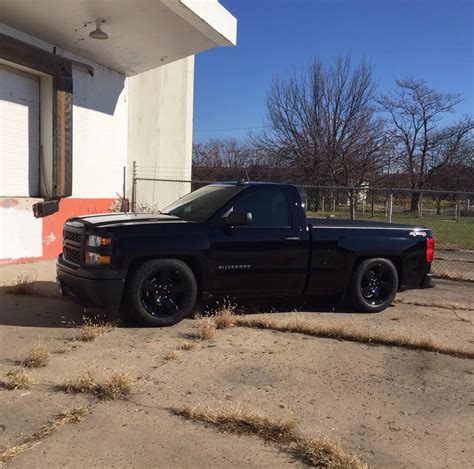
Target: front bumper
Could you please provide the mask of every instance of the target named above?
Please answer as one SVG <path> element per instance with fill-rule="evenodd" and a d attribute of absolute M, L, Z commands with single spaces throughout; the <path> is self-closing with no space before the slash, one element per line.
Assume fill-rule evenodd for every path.
<path fill-rule="evenodd" d="M 423 279 L 423 280 L 420 286 L 421 289 L 428 288 L 432 288 L 435 286 L 433 281 L 434 277 L 434 274 L 432 273 L 427 273 Z"/>
<path fill-rule="evenodd" d="M 120 306 L 124 287 L 125 279 L 121 278 L 95 278 L 88 276 L 84 276 L 84 272 L 76 271 L 67 267 L 60 257 L 57 264 L 57 282 L 62 296 L 70 297 L 75 301 L 84 306 L 96 307 L 113 312 L 117 312 Z"/>

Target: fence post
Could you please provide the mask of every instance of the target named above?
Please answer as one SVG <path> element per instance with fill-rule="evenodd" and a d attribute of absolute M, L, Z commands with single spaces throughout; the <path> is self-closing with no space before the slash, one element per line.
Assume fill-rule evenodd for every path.
<path fill-rule="evenodd" d="M 136 214 L 136 161 L 133 161 L 132 170 L 132 212 Z"/>
<path fill-rule="evenodd" d="M 353 220 L 355 219 L 355 207 L 354 194 L 354 190 L 352 189 L 351 188 L 349 192 L 350 210 L 350 219 Z"/>
<path fill-rule="evenodd" d="M 372 190 L 371 197 L 371 218 L 375 217 L 374 216 L 374 204 L 375 192 L 376 191 Z"/>
<path fill-rule="evenodd" d="M 391 223 L 392 223 L 393 205 L 393 192 L 390 192 L 389 199 L 388 220 L 390 224 Z"/>

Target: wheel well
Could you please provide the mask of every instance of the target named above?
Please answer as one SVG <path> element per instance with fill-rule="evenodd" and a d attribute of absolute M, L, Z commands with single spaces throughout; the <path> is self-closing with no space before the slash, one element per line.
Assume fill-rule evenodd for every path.
<path fill-rule="evenodd" d="M 202 274 L 201 267 L 197 259 L 191 256 L 169 255 L 164 255 L 162 256 L 150 256 L 138 258 L 133 260 L 130 264 L 127 273 L 125 281 L 125 287 L 126 289 L 133 275 L 139 267 L 141 265 L 145 262 L 150 260 L 163 259 L 175 259 L 179 260 L 183 262 L 190 268 L 194 275 L 196 279 L 198 293 L 198 297 L 202 292 Z"/>
<path fill-rule="evenodd" d="M 403 277 L 403 266 L 401 257 L 395 256 L 366 256 L 357 258 L 355 263 L 353 267 L 352 274 L 353 275 L 361 263 L 362 261 L 379 257 L 389 260 L 393 263 L 397 271 L 398 279 L 398 287 L 404 283 L 402 283 Z"/>

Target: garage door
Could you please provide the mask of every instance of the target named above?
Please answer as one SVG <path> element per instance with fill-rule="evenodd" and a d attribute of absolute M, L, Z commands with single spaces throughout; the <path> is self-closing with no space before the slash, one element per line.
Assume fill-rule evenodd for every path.
<path fill-rule="evenodd" d="M 0 64 L 0 196 L 17 197 L 38 195 L 39 190 L 39 110 L 40 88 L 39 77 Z"/>

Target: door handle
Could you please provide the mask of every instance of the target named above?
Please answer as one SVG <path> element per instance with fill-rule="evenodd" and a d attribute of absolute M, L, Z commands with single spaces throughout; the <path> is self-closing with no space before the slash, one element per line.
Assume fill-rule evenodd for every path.
<path fill-rule="evenodd" d="M 300 241 L 301 239 L 300 237 L 296 236 L 288 236 L 283 238 L 283 241 Z"/>

